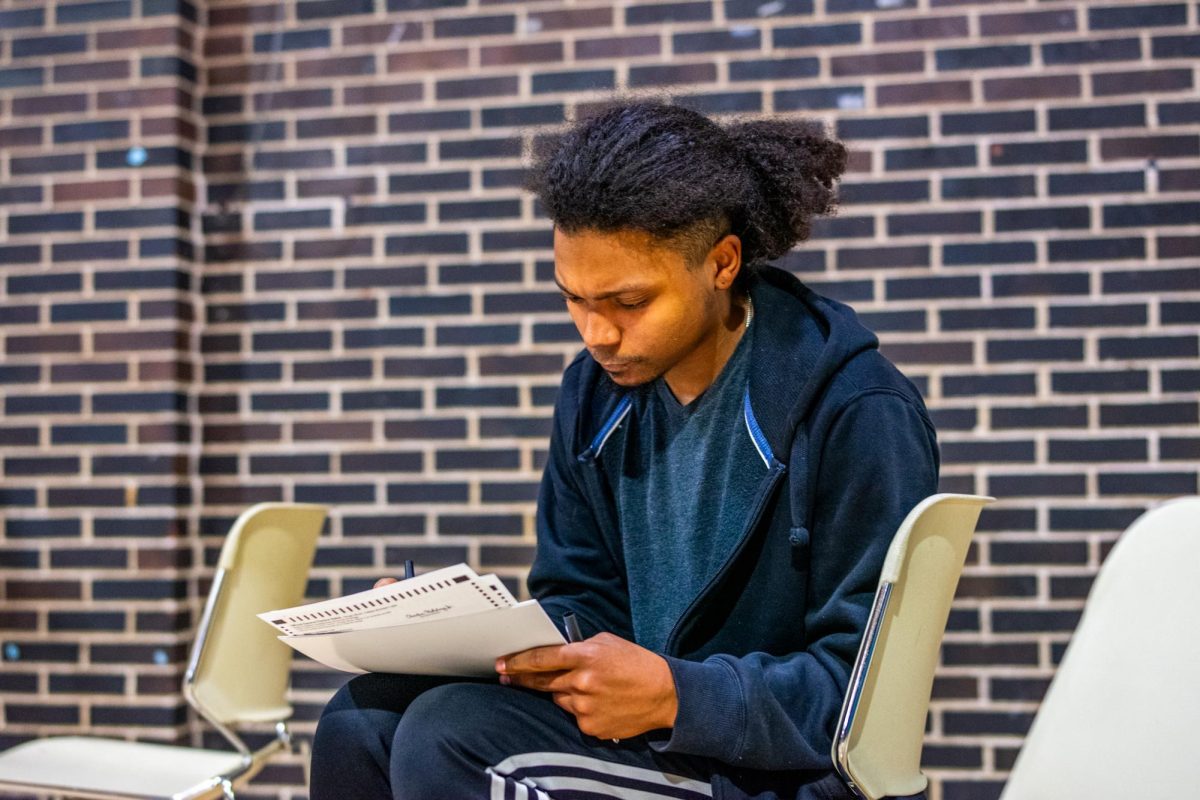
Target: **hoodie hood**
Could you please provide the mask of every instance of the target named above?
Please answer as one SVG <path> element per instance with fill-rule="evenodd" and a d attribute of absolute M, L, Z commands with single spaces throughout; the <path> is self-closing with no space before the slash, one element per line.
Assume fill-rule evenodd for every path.
<path fill-rule="evenodd" d="M 750 292 L 760 326 L 755 335 L 755 363 L 768 366 L 752 374 L 749 390 L 750 405 L 774 453 L 786 453 L 794 432 L 816 406 L 832 380 L 847 363 L 862 353 L 879 348 L 877 337 L 860 323 L 855 312 L 848 306 L 816 294 L 790 273 L 772 266 L 763 266 L 757 270 L 750 284 Z M 809 317 L 796 313 L 796 299 L 801 302 Z M 814 324 L 819 331 L 820 337 L 810 335 Z"/>

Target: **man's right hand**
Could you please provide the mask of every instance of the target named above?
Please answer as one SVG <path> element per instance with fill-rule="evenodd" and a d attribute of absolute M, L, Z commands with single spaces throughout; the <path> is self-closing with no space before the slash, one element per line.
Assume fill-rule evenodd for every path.
<path fill-rule="evenodd" d="M 398 582 L 398 579 L 390 577 L 384 577 L 376 581 L 373 587 L 377 589 L 390 584 Z"/>

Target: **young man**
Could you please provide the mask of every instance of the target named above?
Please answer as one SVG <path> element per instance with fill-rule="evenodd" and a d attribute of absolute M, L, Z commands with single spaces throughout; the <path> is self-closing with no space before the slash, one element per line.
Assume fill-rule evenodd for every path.
<path fill-rule="evenodd" d="M 934 433 L 916 389 L 878 353 L 876 340 L 846 307 L 811 292 L 786 272 L 764 265 L 807 237 L 812 216 L 829 212 L 846 151 L 809 124 L 779 120 L 721 126 L 694 112 L 655 103 L 618 106 L 576 125 L 539 159 L 531 184 L 555 226 L 555 277 L 586 348 L 564 373 L 538 508 L 538 550 L 528 587 L 554 618 L 575 613 L 586 640 L 512 655 L 498 661 L 499 685 L 373 674 L 354 679 L 329 703 L 314 741 L 312 798 L 843 797 L 849 792 L 831 768 L 830 739 L 886 549 L 899 522 L 920 499 L 936 491 L 937 453 Z"/>

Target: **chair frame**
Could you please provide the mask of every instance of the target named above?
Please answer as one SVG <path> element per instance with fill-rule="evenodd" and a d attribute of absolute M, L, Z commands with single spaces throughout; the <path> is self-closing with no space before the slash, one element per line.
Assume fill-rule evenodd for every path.
<path fill-rule="evenodd" d="M 273 737 L 263 746 L 254 750 L 200 698 L 199 683 L 202 662 L 211 637 L 231 568 L 218 564 L 197 627 L 182 683 L 182 694 L 189 706 L 232 745 L 240 759 L 236 767 L 230 768 L 188 788 L 188 798 L 220 797 L 226 800 L 235 800 L 235 782 L 251 778 L 264 766 L 267 759 L 280 751 L 290 751 L 294 740 L 284 719 L 275 721 Z M 45 792 L 95 800 L 125 800 L 145 797 L 141 794 L 91 789 L 80 789 L 70 785 L 10 783 L 0 779 L 0 792 L 7 790 Z M 323 517 L 329 509 L 315 504 L 263 503 L 246 509 L 230 531 L 230 535 L 257 513 L 281 506 L 320 509 Z M 221 795 L 213 794 L 218 789 Z"/>
<path fill-rule="evenodd" d="M 977 504 L 981 510 L 984 505 L 994 502 L 994 497 L 956 494 L 937 494 L 925 499 L 914 508 L 900 525 L 889 547 L 888 554 L 873 600 L 858 652 L 851 670 L 831 749 L 835 770 L 854 794 L 863 800 L 873 800 L 873 796 L 854 780 L 850 766 L 850 745 L 855 723 L 859 716 L 862 695 L 869 679 L 880 636 L 895 586 L 903 578 L 902 561 L 914 528 L 924 513 L 944 502 L 964 501 Z M 899 561 L 890 568 L 896 548 L 900 548 Z"/>
<path fill-rule="evenodd" d="M 278 751 L 291 752 L 292 736 L 285 721 L 276 722 L 274 739 L 254 752 L 231 727 L 220 722 L 204 705 L 196 693 L 196 679 L 199 667 L 212 627 L 213 621 L 228 570 L 222 566 L 216 571 L 198 626 L 182 685 L 183 695 L 190 706 L 231 744 L 243 758 L 238 768 L 214 777 L 212 787 L 220 786 L 224 800 L 235 800 L 233 784 Z"/>

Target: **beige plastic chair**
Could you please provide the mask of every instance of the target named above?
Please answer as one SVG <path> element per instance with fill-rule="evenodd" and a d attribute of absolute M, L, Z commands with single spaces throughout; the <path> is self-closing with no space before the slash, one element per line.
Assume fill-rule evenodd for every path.
<path fill-rule="evenodd" d="M 183 691 L 187 701 L 235 747 L 233 752 L 79 736 L 56 737 L 32 741 L 0 753 L 0 792 L 38 793 L 120 800 L 234 798 L 233 787 L 256 775 L 270 756 L 289 747 L 291 738 L 284 722 L 293 712 L 285 697 L 293 651 L 277 640 L 274 629 L 254 616 L 262 611 L 293 606 L 302 601 L 318 537 L 328 509 L 318 505 L 267 503 L 251 507 L 236 520 L 223 546 L 184 679 Z M 253 752 L 233 730 L 242 724 L 275 723 L 276 736 L 263 747 Z"/>
<path fill-rule="evenodd" d="M 859 797 L 873 799 L 916 794 L 926 789 L 928 780 L 919 770 L 926 718 L 941 641 L 953 598 L 979 514 L 994 498 L 940 493 L 918 503 L 901 524 L 888 549 L 866 630 L 852 672 L 833 741 L 833 758 L 839 774 Z"/>
<path fill-rule="evenodd" d="M 1200 620 L 1200 496 L 1172 500 L 1141 515 L 1120 538 L 1103 565 L 1090 592 L 1081 619 L 1015 763 L 1001 800 L 1171 798 L 1200 797 Z"/>

